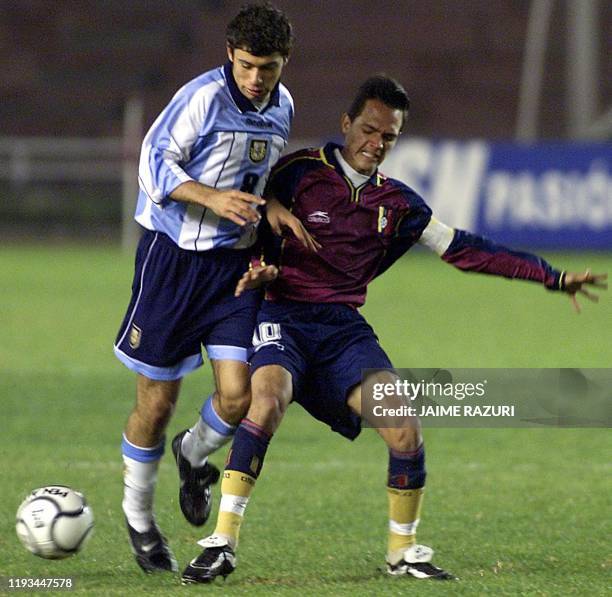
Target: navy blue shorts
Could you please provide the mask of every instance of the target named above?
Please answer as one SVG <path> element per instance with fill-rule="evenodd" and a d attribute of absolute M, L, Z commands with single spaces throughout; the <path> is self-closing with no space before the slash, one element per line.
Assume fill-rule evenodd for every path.
<path fill-rule="evenodd" d="M 372 328 L 360 314 L 352 308 L 341 304 L 302 303 L 290 301 L 275 302 L 263 301 L 257 320 L 257 326 L 253 341 L 254 353 L 251 359 L 251 371 L 267 365 L 280 365 L 291 373 L 293 381 L 293 399 L 301 405 L 314 417 L 330 426 L 335 431 L 350 439 L 357 437 L 361 429 L 360 418 L 352 412 L 346 403 L 350 390 L 361 383 L 362 368 L 391 368 L 392 364 L 380 345 Z"/>
<path fill-rule="evenodd" d="M 137 250 L 131 301 L 117 337 L 114 349 L 116 355 L 127 367 L 152 379 L 161 380 L 179 379 L 202 364 L 201 346 L 205 345 L 209 359 L 248 361 L 257 311 L 261 301 L 261 292 L 250 290 L 237 299 L 233 295 L 236 283 L 248 268 L 251 250 L 215 249 L 202 252 L 194 252 L 181 249 L 163 233 L 144 231 Z"/>

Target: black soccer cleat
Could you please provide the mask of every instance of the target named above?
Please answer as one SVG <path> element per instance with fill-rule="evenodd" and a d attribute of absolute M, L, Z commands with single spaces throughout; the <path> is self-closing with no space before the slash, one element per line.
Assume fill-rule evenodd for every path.
<path fill-rule="evenodd" d="M 137 563 L 145 573 L 161 572 L 163 571 L 178 572 L 178 564 L 164 537 L 161 533 L 155 521 L 153 521 L 152 526 L 149 530 L 142 533 L 137 532 L 126 520 L 131 548 Z"/>
<path fill-rule="evenodd" d="M 387 563 L 387 573 L 393 576 L 411 576 L 418 579 L 451 580 L 459 580 L 454 575 L 439 568 L 430 563 L 434 552 L 431 548 L 421 545 L 413 545 L 405 551 L 401 560 L 395 564 Z"/>
<path fill-rule="evenodd" d="M 188 522 L 195 526 L 202 526 L 209 518 L 212 505 L 212 499 L 210 486 L 217 482 L 220 474 L 219 469 L 208 462 L 202 467 L 192 467 L 188 460 L 181 454 L 181 445 L 184 435 L 191 432 L 187 429 L 179 433 L 172 441 L 172 449 L 177 465 L 180 479 L 179 500 L 182 513 Z"/>
<path fill-rule="evenodd" d="M 182 575 L 182 584 L 210 583 L 218 576 L 225 578 L 234 571 L 236 563 L 236 558 L 233 550 L 229 545 L 226 539 L 214 535 L 197 542 L 200 546 L 205 547 L 203 551 L 198 557 L 193 559 L 185 569 Z"/>

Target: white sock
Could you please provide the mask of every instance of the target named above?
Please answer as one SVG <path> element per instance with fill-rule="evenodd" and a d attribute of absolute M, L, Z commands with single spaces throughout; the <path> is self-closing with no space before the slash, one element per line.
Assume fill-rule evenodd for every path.
<path fill-rule="evenodd" d="M 122 503 L 123 510 L 129 524 L 138 532 L 145 532 L 150 528 L 153 520 L 153 500 L 157 479 L 157 473 L 160 461 L 164 448 L 164 442 L 153 448 L 140 448 L 130 443 L 124 435 L 123 439 L 124 485 L 124 495 Z M 127 451 L 131 456 L 126 455 Z"/>
<path fill-rule="evenodd" d="M 182 441 L 181 452 L 193 467 L 202 467 L 207 461 L 207 457 L 231 440 L 233 436 L 220 434 L 211 427 L 200 418 L 196 424 L 185 435 Z"/>
<path fill-rule="evenodd" d="M 202 412 L 201 416 L 196 423 L 183 438 L 181 448 L 181 452 L 193 467 L 202 467 L 206 462 L 208 456 L 230 441 L 232 438 L 236 428 L 222 420 L 216 412 L 212 404 L 212 397 L 209 397 L 202 408 Z"/>

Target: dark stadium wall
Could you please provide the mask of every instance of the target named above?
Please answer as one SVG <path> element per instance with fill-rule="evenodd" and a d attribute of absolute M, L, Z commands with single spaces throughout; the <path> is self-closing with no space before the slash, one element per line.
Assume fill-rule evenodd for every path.
<path fill-rule="evenodd" d="M 333 4 L 295 0 L 277 0 L 277 5 L 286 10 L 294 23 L 297 42 L 285 79 L 292 91 L 298 108 L 293 133 L 295 137 L 321 138 L 337 128 L 338 115 L 360 81 L 371 73 L 384 71 L 402 80 L 414 101 L 409 131 L 416 136 L 505 139 L 513 137 L 529 2 L 525 0 L 504 1 L 412 0 L 342 0 Z M 148 122 L 157 114 L 172 92 L 191 77 L 223 61 L 225 25 L 243 1 L 191 0 L 177 4 L 164 1 L 131 2 L 117 1 L 23 0 L 0 3 L 0 60 L 4 72 L 0 98 L 0 126 L 4 135 L 38 135 L 105 136 L 120 134 L 124 102 L 131 93 L 145 96 Z M 548 56 L 540 133 L 546 138 L 564 137 L 565 15 L 563 3 L 555 3 Z M 612 38 L 602 34 L 602 106 L 612 98 Z M 609 31 L 612 25 L 612 3 L 601 2 L 601 32 Z"/>

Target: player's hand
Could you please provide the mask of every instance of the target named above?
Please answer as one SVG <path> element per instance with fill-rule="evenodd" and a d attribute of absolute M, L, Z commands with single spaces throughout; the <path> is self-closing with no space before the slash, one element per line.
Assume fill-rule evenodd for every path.
<path fill-rule="evenodd" d="M 207 193 L 201 204 L 211 210 L 218 216 L 229 220 L 240 226 L 257 222 L 261 219 L 261 215 L 257 210 L 257 206 L 265 205 L 266 201 L 254 195 L 240 191 L 232 189 L 220 191 L 211 189 Z"/>
<path fill-rule="evenodd" d="M 174 200 L 181 201 L 201 206 L 211 210 L 218 216 L 229 220 L 240 226 L 259 222 L 261 215 L 257 210 L 258 206 L 265 205 L 266 201 L 254 195 L 233 189 L 219 190 L 212 188 L 195 181 L 185 181 L 170 193 L 170 197 Z"/>
<path fill-rule="evenodd" d="M 252 269 L 243 274 L 236 287 L 234 295 L 238 297 L 246 290 L 257 288 L 276 279 L 279 272 L 277 267 L 273 265 L 268 266 L 264 265 Z"/>
<path fill-rule="evenodd" d="M 300 220 L 295 216 L 276 199 L 272 198 L 267 201 L 266 216 L 273 233 L 281 237 L 286 230 L 290 230 L 306 249 L 315 253 L 322 247 L 311 234 L 306 229 Z"/>
<path fill-rule="evenodd" d="M 592 286 L 605 290 L 609 287 L 605 281 L 608 278 L 607 274 L 592 274 L 589 268 L 583 273 L 566 272 L 564 283 L 564 291 L 570 295 L 572 304 L 576 312 L 580 313 L 581 309 L 576 296 L 578 293 L 584 296 L 589 300 L 593 302 L 598 302 L 599 296 L 584 288 L 585 285 Z"/>

